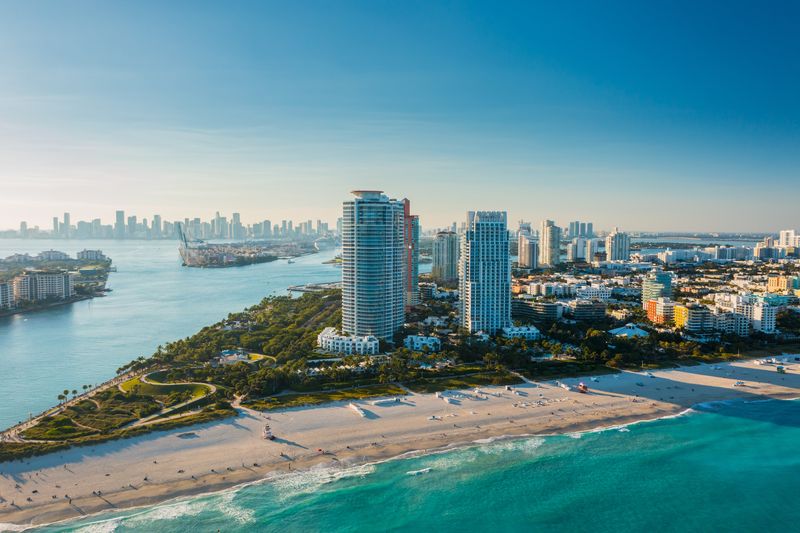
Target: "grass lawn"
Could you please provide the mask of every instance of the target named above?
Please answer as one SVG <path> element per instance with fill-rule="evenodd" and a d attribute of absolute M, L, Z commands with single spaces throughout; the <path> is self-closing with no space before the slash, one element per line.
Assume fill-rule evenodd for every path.
<path fill-rule="evenodd" d="M 497 371 L 495 372 L 483 372 L 466 375 L 452 376 L 440 378 L 425 378 L 405 384 L 410 390 L 419 393 L 431 393 L 444 390 L 453 389 L 468 389 L 481 386 L 494 385 L 505 385 L 518 384 L 524 382 L 520 378 L 508 372 Z"/>
<path fill-rule="evenodd" d="M 250 408 L 261 410 L 315 405 L 334 401 L 357 400 L 380 396 L 397 396 L 406 394 L 405 389 L 389 384 L 380 384 L 348 389 L 322 392 L 286 394 L 248 401 L 244 405 Z"/>
<path fill-rule="evenodd" d="M 549 360 L 535 363 L 520 372 L 527 378 L 533 380 L 545 380 L 592 375 L 598 375 L 615 373 L 619 372 L 619 370 L 600 364 L 587 363 L 575 361 L 561 360 Z"/>
<path fill-rule="evenodd" d="M 149 383 L 144 382 L 139 378 L 135 378 L 121 384 L 120 388 L 127 393 L 131 392 L 135 390 L 138 395 L 160 397 L 167 397 L 173 393 L 184 393 L 189 390 L 192 399 L 196 399 L 204 396 L 209 393 L 211 389 L 205 385 L 199 384 L 155 383 L 151 377 Z"/>

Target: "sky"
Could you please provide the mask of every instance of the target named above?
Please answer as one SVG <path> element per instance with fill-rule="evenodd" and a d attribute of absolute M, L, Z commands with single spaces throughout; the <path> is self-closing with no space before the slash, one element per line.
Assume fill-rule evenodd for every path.
<path fill-rule="evenodd" d="M 379 189 L 394 197 L 408 197 L 424 228 L 432 228 L 463 220 L 467 210 L 508 210 L 510 220 L 592 220 L 597 228 L 676 231 L 770 231 L 800 227 L 800 2 L 634 2 L 302 1 L 3 1 L 0 19 L 0 228 L 16 228 L 21 220 L 47 228 L 51 217 L 69 210 L 73 221 L 98 217 L 111 224 L 116 208 L 149 219 L 155 212 L 168 219 L 240 212 L 245 222 L 307 218 L 334 221 L 352 189 Z"/>

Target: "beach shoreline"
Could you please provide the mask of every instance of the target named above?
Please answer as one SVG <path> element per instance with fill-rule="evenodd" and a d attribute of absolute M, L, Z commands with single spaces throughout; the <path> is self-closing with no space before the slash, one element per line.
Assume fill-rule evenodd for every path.
<path fill-rule="evenodd" d="M 703 365 L 647 373 L 633 372 L 600 376 L 594 382 L 587 377 L 561 380 L 574 388 L 580 380 L 590 385 L 589 395 L 567 390 L 552 382 L 526 383 L 507 390 L 503 387 L 482 387 L 482 395 L 472 391 L 448 391 L 449 401 L 432 394 L 411 394 L 395 402 L 357 401 L 365 413 L 362 418 L 345 402 L 261 413 L 243 408 L 236 418 L 41 456 L 0 464 L 0 527 L 15 530 L 113 511 L 165 503 L 178 499 L 222 491 L 269 480 L 287 473 L 322 468 L 348 468 L 416 455 L 434 453 L 509 438 L 524 438 L 595 431 L 678 415 L 701 403 L 742 399 L 794 399 L 800 395 L 800 364 L 787 364 L 788 374 L 778 374 L 774 367 L 757 365 L 751 360 L 730 363 Z M 260 430 L 268 423 L 277 436 L 276 441 L 263 440 Z M 741 380 L 745 386 L 731 386 Z"/>

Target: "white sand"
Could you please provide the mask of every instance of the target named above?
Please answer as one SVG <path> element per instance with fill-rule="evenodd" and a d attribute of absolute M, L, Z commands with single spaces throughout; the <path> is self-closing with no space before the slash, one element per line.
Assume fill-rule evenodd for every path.
<path fill-rule="evenodd" d="M 393 457 L 412 450 L 426 450 L 504 435 L 541 434 L 578 431 L 675 414 L 701 402 L 751 397 L 793 398 L 800 396 L 800 364 L 789 364 L 787 375 L 778 374 L 773 366 L 759 366 L 749 361 L 652 372 L 655 379 L 638 372 L 599 376 L 596 383 L 587 377 L 562 380 L 573 387 L 581 380 L 590 387 L 589 395 L 565 390 L 550 382 L 516 386 L 517 394 L 500 387 L 482 387 L 488 394 L 478 399 L 472 390 L 452 404 L 431 394 L 406 396 L 400 403 L 372 405 L 372 401 L 357 402 L 368 416 L 361 418 L 346 402 L 262 413 L 245 410 L 237 418 L 61 452 L 0 465 L 0 530 L 3 524 L 39 524 L 104 510 L 155 503 L 183 495 L 212 491 L 263 478 L 277 471 L 307 468 L 318 463 L 349 465 Z M 278 440 L 269 442 L 261 437 L 265 422 L 271 426 Z M 737 379 L 746 382 L 746 387 L 732 387 Z M 179 438 L 189 432 L 193 438 Z M 460 396 L 453 390 L 448 396 Z"/>

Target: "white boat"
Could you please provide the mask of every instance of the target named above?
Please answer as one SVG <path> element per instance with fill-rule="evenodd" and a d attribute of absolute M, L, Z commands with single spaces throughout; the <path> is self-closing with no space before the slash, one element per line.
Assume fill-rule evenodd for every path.
<path fill-rule="evenodd" d="M 599 379 L 596 377 L 590 377 L 591 381 L 595 382 L 599 382 Z"/>
<path fill-rule="evenodd" d="M 745 386 L 745 383 L 742 381 L 737 381 L 731 386 L 736 387 L 741 387 Z"/>
<path fill-rule="evenodd" d="M 432 415 L 427 419 L 430 421 L 438 421 L 442 420 L 442 418 L 436 415 Z"/>
<path fill-rule="evenodd" d="M 644 374 L 650 378 L 655 378 L 655 377 L 652 373 L 648 372 L 647 372 Z"/>
<path fill-rule="evenodd" d="M 366 417 L 366 414 L 362 408 L 351 402 L 349 405 L 349 409 L 350 408 L 355 412 L 362 417 Z"/>
<path fill-rule="evenodd" d="M 568 391 L 572 390 L 570 389 L 572 388 L 568 385 L 564 383 L 559 383 L 559 386 L 564 389 Z"/>
<path fill-rule="evenodd" d="M 408 470 L 407 475 L 417 476 L 418 475 L 429 473 L 431 470 L 430 466 L 429 468 L 425 468 L 418 470 L 413 471 L 409 471 Z"/>

